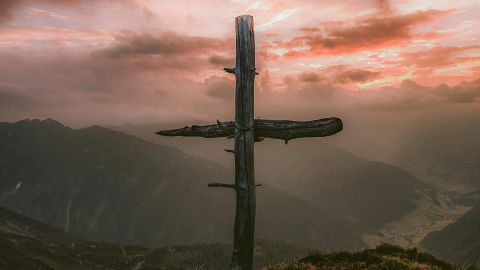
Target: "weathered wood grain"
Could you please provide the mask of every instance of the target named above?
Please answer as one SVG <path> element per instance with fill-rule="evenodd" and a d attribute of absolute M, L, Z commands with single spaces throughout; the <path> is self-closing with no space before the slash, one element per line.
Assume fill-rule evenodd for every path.
<path fill-rule="evenodd" d="M 258 119 L 254 120 L 254 127 L 253 129 L 255 137 L 271 138 L 289 141 L 297 138 L 310 137 L 322 137 L 331 136 L 343 130 L 343 124 L 341 119 L 333 117 L 331 118 L 325 118 L 316 120 L 306 121 L 278 120 L 270 120 Z M 187 136 L 211 138 L 220 137 L 230 137 L 234 135 L 235 129 L 235 122 L 231 121 L 229 122 L 223 122 L 219 124 L 200 126 L 192 126 L 179 129 L 166 130 L 157 132 L 157 134 L 167 136 Z"/>
<path fill-rule="evenodd" d="M 159 131 L 155 133 L 163 136 L 173 136 L 196 137 L 212 138 L 225 137 L 229 137 L 235 134 L 235 126 L 233 121 L 229 122 L 224 122 L 220 124 L 206 125 L 200 126 L 198 125 L 186 126 L 183 128 Z"/>
<path fill-rule="evenodd" d="M 262 119 L 255 120 L 255 126 L 254 130 L 256 136 L 261 137 L 284 140 L 287 142 L 292 139 L 308 137 L 324 137 L 333 135 L 343 130 L 343 124 L 340 118 L 329 118 L 307 121 L 276 120 L 260 120 Z"/>
<path fill-rule="evenodd" d="M 234 246 L 230 268 L 232 270 L 251 270 L 253 265 L 255 217 L 256 206 L 255 189 L 262 184 L 255 184 L 254 161 L 254 143 L 261 141 L 265 138 L 281 139 L 286 143 L 290 140 L 305 137 L 323 137 L 333 135 L 343 130 L 343 124 L 340 118 L 327 118 L 309 121 L 274 120 L 254 119 L 254 79 L 257 74 L 255 64 L 255 52 L 253 22 L 253 16 L 237 16 L 235 20 L 236 34 L 236 66 L 232 68 L 224 68 L 225 71 L 235 75 L 236 79 L 235 106 L 235 121 L 220 123 L 217 119 L 217 124 L 209 125 L 195 125 L 177 129 L 159 131 L 157 134 L 165 136 L 190 136 L 210 138 L 225 137 L 235 139 L 234 148 L 224 150 L 235 155 L 235 184 L 215 183 L 210 183 L 208 187 L 219 187 L 235 189 L 236 194 L 236 207 L 234 233 Z"/>
<path fill-rule="evenodd" d="M 256 207 L 255 186 L 254 159 L 254 148 L 255 136 L 253 131 L 254 123 L 254 92 L 255 62 L 254 25 L 252 16 L 240 16 L 235 18 L 236 34 L 236 61 L 235 72 L 236 82 L 235 105 L 235 172 L 236 200 L 236 207 L 234 231 L 234 245 L 230 269 L 233 270 L 251 270 L 253 265 L 255 218 Z"/>

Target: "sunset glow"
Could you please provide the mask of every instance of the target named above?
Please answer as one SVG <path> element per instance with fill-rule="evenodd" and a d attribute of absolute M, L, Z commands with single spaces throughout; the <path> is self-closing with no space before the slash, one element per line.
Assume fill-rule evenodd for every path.
<path fill-rule="evenodd" d="M 235 49 L 233 21 L 236 16 L 246 14 L 254 15 L 256 28 L 257 63 L 260 74 L 256 88 L 260 101 L 266 96 L 273 100 L 296 96 L 307 97 L 311 91 L 329 92 L 331 88 L 352 91 L 376 91 L 383 88 L 400 89 L 410 80 L 433 94 L 433 98 L 451 102 L 477 102 L 480 67 L 480 1 L 463 0 L 413 1 L 374 0 L 356 1 L 322 1 L 238 0 L 174 1 L 134 0 L 110 1 L 38 0 L 8 0 L 0 2 L 0 109 L 4 122 L 34 115 L 41 117 L 54 116 L 70 120 L 80 125 L 100 121 L 118 124 L 133 121 L 209 119 L 219 112 L 228 117 L 227 109 L 233 97 L 233 78 L 223 72 L 221 68 L 233 65 Z M 97 113 L 76 122 L 76 116 L 86 109 Z M 447 93 L 437 89 L 443 83 L 449 87 Z"/>

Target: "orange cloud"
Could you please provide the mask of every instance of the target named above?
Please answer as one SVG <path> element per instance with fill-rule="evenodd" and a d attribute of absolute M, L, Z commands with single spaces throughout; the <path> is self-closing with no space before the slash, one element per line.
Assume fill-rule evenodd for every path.
<path fill-rule="evenodd" d="M 415 66 L 421 68 L 435 68 L 447 66 L 473 60 L 469 57 L 465 57 L 459 56 L 457 54 L 477 49 L 480 49 L 480 45 L 473 45 L 469 46 L 457 47 L 451 46 L 447 47 L 441 46 L 437 46 L 427 50 L 409 53 L 402 53 L 403 59 L 402 65 L 407 66 Z"/>
<path fill-rule="evenodd" d="M 246 3 L 211 0 L 200 3 L 179 1 L 85 0 L 0 0 L 0 22 L 13 22 L 0 28 L 0 120 L 45 116 L 59 116 L 80 123 L 90 123 L 101 117 L 105 123 L 121 123 L 137 120 L 145 121 L 231 118 L 234 88 L 233 77 L 223 73 L 221 67 L 234 66 L 235 42 L 233 19 Z M 413 1 L 407 5 L 400 1 L 373 0 L 369 1 L 299 1 L 294 4 L 284 1 L 266 0 L 256 2 L 267 4 L 252 11 L 257 27 L 289 9 L 295 9 L 288 20 L 278 21 L 270 27 L 256 29 L 257 53 L 256 63 L 260 74 L 256 78 L 256 98 L 259 116 L 299 118 L 326 113 L 329 108 L 334 112 L 348 112 L 363 105 L 391 110 L 412 110 L 426 106 L 434 107 L 447 102 L 472 102 L 469 106 L 480 100 L 477 86 L 458 83 L 479 77 L 479 46 L 470 46 L 477 36 L 477 10 L 458 3 L 452 4 L 445 0 L 436 7 L 443 10 L 417 10 L 428 5 L 421 1 Z M 159 14 L 149 23 L 141 19 L 143 5 Z M 66 19 L 52 19 L 39 12 L 31 12 L 32 8 L 65 15 Z M 456 7 L 459 11 L 448 17 L 449 7 Z M 314 25 L 312 20 L 336 20 Z M 451 85 L 435 87 L 442 82 Z M 414 79 L 418 84 L 403 79 Z"/>
<path fill-rule="evenodd" d="M 423 23 L 429 22 L 435 19 L 450 13 L 452 10 L 426 10 L 412 13 L 399 15 L 377 14 L 352 21 L 347 22 L 341 21 L 327 23 L 321 30 L 316 31 L 316 28 L 308 27 L 301 28 L 302 35 L 295 37 L 288 41 L 280 41 L 270 44 L 270 48 L 280 48 L 288 50 L 284 56 L 295 57 L 313 55 L 323 55 L 350 54 L 367 50 L 398 45 L 411 40 L 420 35 L 424 38 L 436 38 L 434 34 L 427 35 L 414 33 L 413 27 Z M 388 10 L 387 6 L 381 8 Z"/>

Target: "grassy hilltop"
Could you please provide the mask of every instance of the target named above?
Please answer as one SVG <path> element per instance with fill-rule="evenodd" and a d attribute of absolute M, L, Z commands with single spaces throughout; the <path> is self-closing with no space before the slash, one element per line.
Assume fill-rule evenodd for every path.
<path fill-rule="evenodd" d="M 296 262 L 280 264 L 266 269 L 269 270 L 345 270 L 349 269 L 388 270 L 455 270 L 464 268 L 458 267 L 437 259 L 428 253 L 424 252 L 420 252 L 416 249 L 405 249 L 400 247 L 387 244 L 381 244 L 375 248 L 353 253 L 347 252 L 339 252 L 328 254 L 316 254 L 308 256 Z M 477 269 L 472 267 L 469 270 Z"/>

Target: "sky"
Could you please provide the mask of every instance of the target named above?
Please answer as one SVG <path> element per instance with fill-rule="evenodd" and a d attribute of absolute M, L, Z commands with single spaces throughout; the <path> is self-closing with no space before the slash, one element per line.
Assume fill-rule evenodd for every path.
<path fill-rule="evenodd" d="M 258 76 L 255 83 L 256 117 L 303 119 L 339 116 L 359 122 L 362 116 L 394 123 L 421 115 L 437 115 L 441 111 L 475 111 L 480 103 L 480 0 L 347 0 L 341 1 L 307 0 L 209 0 L 199 1 L 187 0 L 165 1 L 143 0 L 0 0 L 0 121 L 15 121 L 26 118 L 54 118 L 75 128 L 94 124 L 111 125 L 158 123 L 172 124 L 199 121 L 229 120 L 233 118 L 234 77 L 222 68 L 234 66 L 235 50 L 234 17 L 246 14 L 254 16 Z"/>

